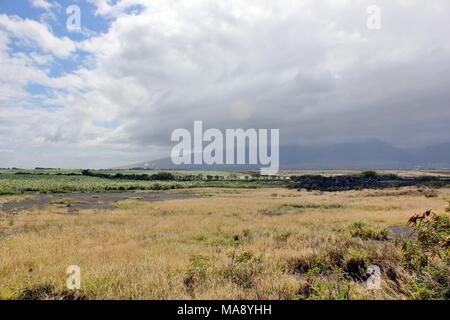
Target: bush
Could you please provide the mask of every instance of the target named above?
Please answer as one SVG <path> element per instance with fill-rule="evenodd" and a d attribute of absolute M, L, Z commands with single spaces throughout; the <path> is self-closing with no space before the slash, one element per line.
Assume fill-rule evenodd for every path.
<path fill-rule="evenodd" d="M 387 240 L 388 231 L 384 228 L 378 228 L 372 227 L 366 223 L 364 222 L 358 221 L 360 222 L 355 222 L 351 224 L 349 228 L 351 236 L 356 238 L 360 238 L 364 240 Z"/>
<path fill-rule="evenodd" d="M 428 211 L 423 214 L 416 215 L 410 218 L 409 222 L 418 233 L 417 240 L 403 240 L 401 244 L 401 249 L 403 253 L 403 263 L 405 267 L 419 271 L 421 271 L 429 265 L 430 261 L 438 259 L 447 264 L 450 262 L 448 243 L 448 237 L 450 233 L 450 217 L 445 214 L 438 214 Z"/>
<path fill-rule="evenodd" d="M 185 286 L 189 292 L 193 293 L 195 287 L 205 282 L 207 278 L 208 270 L 210 266 L 210 262 L 208 257 L 201 255 L 194 255 L 190 257 L 190 263 L 188 268 L 186 271 L 183 281 Z"/>
<path fill-rule="evenodd" d="M 438 196 L 438 192 L 437 192 L 434 190 L 428 190 L 424 192 L 425 197 L 428 198 L 433 198 Z"/>
<path fill-rule="evenodd" d="M 367 178 L 376 178 L 378 177 L 378 173 L 375 171 L 369 170 L 371 171 L 363 171 L 361 174 L 362 177 Z"/>
<path fill-rule="evenodd" d="M 229 265 L 223 270 L 221 272 L 223 276 L 244 289 L 248 289 L 252 287 L 255 283 L 255 279 L 257 275 L 261 272 L 262 268 L 262 258 L 254 255 L 253 253 L 247 251 L 237 254 L 235 250 L 234 252 L 229 255 L 230 259 Z"/>

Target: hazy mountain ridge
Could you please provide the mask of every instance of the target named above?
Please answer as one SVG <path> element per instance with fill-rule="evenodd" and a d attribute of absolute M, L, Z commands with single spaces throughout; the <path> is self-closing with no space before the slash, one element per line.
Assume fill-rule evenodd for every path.
<path fill-rule="evenodd" d="M 365 142 L 343 143 L 325 146 L 280 146 L 280 169 L 399 169 L 426 168 L 450 168 L 450 143 L 445 143 L 419 148 L 400 148 L 378 140 L 370 140 Z M 202 170 L 207 169 L 212 170 L 239 169 L 256 170 L 260 166 L 250 165 L 174 165 L 169 157 L 157 160 L 139 163 L 120 168 L 178 169 L 193 169 Z"/>

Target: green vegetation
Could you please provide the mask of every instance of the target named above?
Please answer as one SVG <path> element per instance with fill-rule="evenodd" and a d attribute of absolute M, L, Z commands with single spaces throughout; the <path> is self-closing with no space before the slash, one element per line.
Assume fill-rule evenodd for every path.
<path fill-rule="evenodd" d="M 35 170 L 8 170 L 2 169 L 0 173 L 0 195 L 6 195 L 21 194 L 29 192 L 52 193 L 81 192 L 111 192 L 141 190 L 165 190 L 203 187 L 248 188 L 283 186 L 283 181 L 274 180 L 268 181 L 262 178 L 258 179 L 240 174 L 228 173 L 228 175 L 211 175 L 209 171 L 202 174 L 179 175 L 175 172 L 159 172 L 149 171 L 145 173 L 135 173 L 127 171 L 105 171 L 43 169 Z"/>
<path fill-rule="evenodd" d="M 190 171 L 164 170 L 160 171 L 150 170 L 86 170 L 76 169 L 72 170 L 43 168 L 35 169 L 0 169 L 0 195 L 6 195 L 21 194 L 29 192 L 54 193 L 75 192 L 111 192 L 141 190 L 163 190 L 205 187 L 242 188 L 281 187 L 326 191 L 359 190 L 366 188 L 383 188 L 418 185 L 416 186 L 439 188 L 450 184 L 450 178 L 446 177 L 416 178 L 401 178 L 395 174 L 384 174 L 373 171 L 367 171 L 354 175 L 341 175 L 330 177 L 318 175 L 306 175 L 286 177 L 281 175 L 265 176 L 255 172 L 199 171 Z M 435 191 L 427 191 L 424 196 L 432 197 L 438 196 Z"/>
<path fill-rule="evenodd" d="M 351 236 L 353 237 L 360 238 L 364 240 L 372 239 L 373 240 L 387 240 L 387 237 L 388 233 L 387 229 L 378 227 L 373 227 L 366 223 L 361 221 L 359 221 L 351 224 L 350 228 L 349 228 Z"/>
<path fill-rule="evenodd" d="M 450 216 L 445 214 L 430 213 L 430 215 L 424 216 L 419 219 L 409 219 L 417 233 L 417 239 L 411 240 L 403 240 L 399 242 L 402 254 L 402 264 L 405 269 L 415 273 L 415 280 L 412 285 L 412 296 L 416 299 L 450 299 Z"/>
<path fill-rule="evenodd" d="M 369 170 L 371 171 L 365 171 L 360 174 L 362 177 L 367 178 L 375 178 L 379 177 L 378 173 L 375 171 Z"/>
<path fill-rule="evenodd" d="M 450 216 L 443 214 L 438 214 L 431 212 L 429 215 L 410 220 L 410 224 L 412 224 L 418 235 L 416 240 L 408 240 L 402 241 L 402 250 L 404 253 L 404 263 L 406 267 L 412 268 L 417 270 L 421 270 L 437 261 L 445 262 L 448 265 L 450 265 L 449 238 L 450 234 Z"/>

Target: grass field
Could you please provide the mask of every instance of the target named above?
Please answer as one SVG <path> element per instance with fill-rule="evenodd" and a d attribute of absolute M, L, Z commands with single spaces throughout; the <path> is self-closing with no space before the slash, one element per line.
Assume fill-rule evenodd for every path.
<path fill-rule="evenodd" d="M 281 186 L 285 184 L 281 181 L 251 181 L 239 178 L 239 174 L 234 174 L 230 180 L 225 180 L 207 181 L 207 175 L 202 179 L 198 180 L 184 181 L 159 181 L 155 180 L 149 181 L 109 179 L 96 177 L 84 176 L 79 172 L 75 171 L 53 170 L 42 171 L 22 170 L 16 171 L 2 170 L 0 173 L 0 195 L 10 195 L 34 192 L 46 193 L 69 192 L 98 192 L 121 191 L 144 190 L 159 190 L 180 189 L 200 187 L 244 188 L 254 188 L 272 186 Z M 138 174 L 148 175 L 148 172 Z M 221 177 L 225 177 L 222 172 Z M 115 173 L 115 170 L 109 173 Z"/>
<path fill-rule="evenodd" d="M 438 251 L 442 257 L 427 255 L 427 266 L 417 266 L 414 262 L 428 252 L 420 251 L 415 241 L 406 242 L 396 241 L 395 230 L 412 231 L 406 224 L 411 215 L 430 209 L 448 218 L 450 188 L 435 189 L 430 196 L 414 187 L 394 189 L 335 192 L 311 192 L 274 188 L 241 189 L 212 187 L 182 190 L 195 196 L 189 199 L 148 202 L 133 199 L 117 202 L 114 209 L 102 210 L 80 210 L 71 215 L 63 205 L 51 204 L 44 209 L 23 211 L 13 214 L 2 214 L 0 220 L 0 299 L 247 299 L 448 299 L 450 278 L 447 251 Z M 72 291 L 65 288 L 66 268 L 70 265 L 77 265 L 81 268 L 82 290 Z M 380 290 L 369 290 L 365 287 L 366 269 L 371 264 L 379 265 L 382 272 Z M 23 197 L 39 197 L 40 195 L 1 195 L 0 202 L 20 201 Z M 175 189 L 163 193 L 181 192 Z"/>

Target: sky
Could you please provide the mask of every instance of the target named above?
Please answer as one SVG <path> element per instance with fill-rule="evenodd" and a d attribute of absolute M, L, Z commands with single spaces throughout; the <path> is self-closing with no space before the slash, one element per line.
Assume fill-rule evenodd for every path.
<path fill-rule="evenodd" d="M 277 0 L 115 0 L 60 1 L 46 0 L 0 0 L 0 167 L 108 168 L 170 156 L 172 130 L 179 128 L 192 129 L 194 120 L 202 120 L 205 128 L 257 128 L 280 129 L 280 145 L 319 145 L 378 139 L 397 146 L 413 147 L 450 142 L 450 2 L 446 0 Z M 372 5 L 379 9 L 379 28 L 369 28 L 367 23 L 373 16 Z M 73 23 L 73 5 L 80 10 L 79 28 Z"/>

